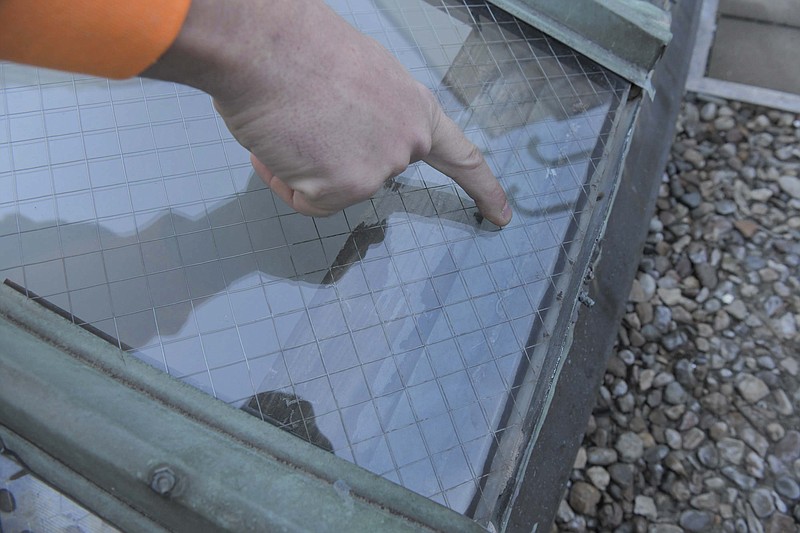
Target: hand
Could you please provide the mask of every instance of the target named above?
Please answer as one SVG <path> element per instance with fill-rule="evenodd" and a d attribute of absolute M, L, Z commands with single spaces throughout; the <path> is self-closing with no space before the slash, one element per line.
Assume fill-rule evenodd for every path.
<path fill-rule="evenodd" d="M 477 147 L 467 140 L 456 124 L 445 115 L 432 93 L 413 79 L 396 59 L 376 41 L 361 34 L 319 0 L 238 0 L 219 3 L 195 0 L 175 45 L 144 75 L 189 84 L 210 93 L 221 116 L 237 140 L 250 151 L 254 169 L 275 193 L 298 212 L 315 216 L 326 216 L 372 196 L 386 180 L 401 173 L 410 163 L 422 160 L 452 178 L 472 197 L 484 217 L 502 227 L 512 218 L 505 194 Z"/>

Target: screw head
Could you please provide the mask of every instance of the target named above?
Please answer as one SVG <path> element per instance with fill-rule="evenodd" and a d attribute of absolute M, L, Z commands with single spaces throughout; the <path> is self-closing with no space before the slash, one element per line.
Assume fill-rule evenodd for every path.
<path fill-rule="evenodd" d="M 151 474 L 150 488 L 159 495 L 166 496 L 173 490 L 177 482 L 177 478 L 173 471 L 168 467 L 159 467 Z"/>

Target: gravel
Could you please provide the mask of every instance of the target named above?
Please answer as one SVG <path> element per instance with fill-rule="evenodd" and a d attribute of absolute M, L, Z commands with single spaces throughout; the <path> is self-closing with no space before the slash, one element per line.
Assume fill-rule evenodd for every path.
<path fill-rule="evenodd" d="M 681 531 L 765 532 L 800 531 L 800 261 L 800 116 L 738 103 L 689 95 L 684 104 L 640 265 L 596 405 L 571 476 L 570 485 L 553 527 L 554 531 L 612 531 L 616 533 L 674 533 Z"/>

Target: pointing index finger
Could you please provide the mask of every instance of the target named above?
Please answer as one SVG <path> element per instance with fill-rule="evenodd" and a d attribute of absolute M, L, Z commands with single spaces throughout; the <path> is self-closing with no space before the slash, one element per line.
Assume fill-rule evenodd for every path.
<path fill-rule="evenodd" d="M 475 202 L 482 215 L 497 226 L 505 226 L 511 221 L 512 213 L 505 192 L 489 168 L 479 148 L 469 141 L 457 125 L 436 105 L 434 109 L 435 116 L 431 150 L 423 160 L 458 183 Z"/>

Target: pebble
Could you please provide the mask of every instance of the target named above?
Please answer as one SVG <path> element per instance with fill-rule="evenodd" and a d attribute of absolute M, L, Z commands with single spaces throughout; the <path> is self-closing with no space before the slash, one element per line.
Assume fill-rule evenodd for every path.
<path fill-rule="evenodd" d="M 752 492 L 749 498 L 749 502 L 751 505 L 756 516 L 760 518 L 765 518 L 770 516 L 775 510 L 775 504 L 770 491 L 760 487 Z"/>
<path fill-rule="evenodd" d="M 751 403 L 755 403 L 766 397 L 770 391 L 764 381 L 750 374 L 742 374 L 736 384 L 737 389 L 744 399 Z"/>
<path fill-rule="evenodd" d="M 777 493 L 788 500 L 795 501 L 800 499 L 800 484 L 791 477 L 787 475 L 783 475 L 776 478 L 774 486 Z"/>
<path fill-rule="evenodd" d="M 714 120 L 714 128 L 721 131 L 725 131 L 733 129 L 735 127 L 736 123 L 733 117 L 725 116 L 721 116 Z"/>
<path fill-rule="evenodd" d="M 635 497 L 634 514 L 653 520 L 657 518 L 658 514 L 654 500 L 651 497 L 640 495 Z"/>
<path fill-rule="evenodd" d="M 616 463 L 618 459 L 618 454 L 614 449 L 604 448 L 595 448 L 587 449 L 587 463 L 593 465 L 607 466 Z"/>
<path fill-rule="evenodd" d="M 719 462 L 719 454 L 717 453 L 717 449 L 715 445 L 711 443 L 706 443 L 697 450 L 697 456 L 700 463 L 708 468 L 716 468 Z"/>
<path fill-rule="evenodd" d="M 683 153 L 684 159 L 693 165 L 697 168 L 703 168 L 705 165 L 705 159 L 702 154 L 698 151 L 690 148 Z"/>
<path fill-rule="evenodd" d="M 751 427 L 743 427 L 739 433 L 741 438 L 745 443 L 762 457 L 764 457 L 769 447 L 769 443 L 766 438 Z"/>
<path fill-rule="evenodd" d="M 595 466 L 586 470 L 586 475 L 595 487 L 601 491 L 605 490 L 610 482 L 610 475 L 606 469 L 600 466 Z"/>
<path fill-rule="evenodd" d="M 717 448 L 719 455 L 723 462 L 729 463 L 735 465 L 739 465 L 744 457 L 745 443 L 740 440 L 732 438 L 723 438 L 717 444 Z"/>
<path fill-rule="evenodd" d="M 765 430 L 770 440 L 775 441 L 779 441 L 784 437 L 785 433 L 785 429 L 779 423 L 775 422 L 771 422 L 766 426 Z"/>
<path fill-rule="evenodd" d="M 666 402 L 674 405 L 683 404 L 687 398 L 687 393 L 681 384 L 676 381 L 673 381 L 666 386 L 664 393 L 664 398 Z"/>
<path fill-rule="evenodd" d="M 800 198 L 800 178 L 792 176 L 782 176 L 778 179 L 778 183 L 781 189 L 790 196 L 797 199 Z"/>
<path fill-rule="evenodd" d="M 782 439 L 774 446 L 773 451 L 774 455 L 780 460 L 787 464 L 791 464 L 796 459 L 800 458 L 800 432 L 793 430 L 787 431 L 785 437 Z"/>
<path fill-rule="evenodd" d="M 594 516 L 597 510 L 596 509 L 601 497 L 601 492 L 595 487 L 587 482 L 578 482 L 574 483 L 569 493 L 569 506 L 576 512 L 590 516 Z"/>
<path fill-rule="evenodd" d="M 765 533 L 785 533 L 790 532 L 794 529 L 797 530 L 797 524 L 800 523 L 800 506 L 795 506 L 795 519 L 781 513 L 777 513 L 772 516 L 764 529 Z"/>
<path fill-rule="evenodd" d="M 641 438 L 637 434 L 630 432 L 626 432 L 621 434 L 615 445 L 615 448 L 619 454 L 620 461 L 631 463 L 642 457 L 644 450 L 644 444 Z"/>
<path fill-rule="evenodd" d="M 733 466 L 728 466 L 721 469 L 721 473 L 730 480 L 742 490 L 749 490 L 755 487 L 756 481 L 754 478 L 748 475 L 738 468 Z"/>
<path fill-rule="evenodd" d="M 712 102 L 708 102 L 701 107 L 699 113 L 700 119 L 706 122 L 710 122 L 714 120 L 716 116 L 717 112 L 717 105 Z"/>
<path fill-rule="evenodd" d="M 706 437 L 704 432 L 700 429 L 695 427 L 686 432 L 683 437 L 683 448 L 687 450 L 694 450 L 704 441 Z"/>
<path fill-rule="evenodd" d="M 787 313 L 774 322 L 775 328 L 782 337 L 786 339 L 792 339 L 796 337 L 797 333 L 797 321 L 791 313 Z"/>
<path fill-rule="evenodd" d="M 716 511 L 720 504 L 720 498 L 718 494 L 714 492 L 706 492 L 691 498 L 690 505 L 700 510 Z"/>
<path fill-rule="evenodd" d="M 725 311 L 730 315 L 739 320 L 744 320 L 748 315 L 748 310 L 745 304 L 742 300 L 736 300 L 726 306 Z"/>
<path fill-rule="evenodd" d="M 688 510 L 680 514 L 679 524 L 684 530 L 692 532 L 701 532 L 706 531 L 711 527 L 714 522 L 714 518 L 712 514 L 706 511 Z"/>
<path fill-rule="evenodd" d="M 610 466 L 608 469 L 612 482 L 613 481 L 624 489 L 632 486 L 634 477 L 634 467 L 629 464 L 624 464 L 618 463 Z"/>

